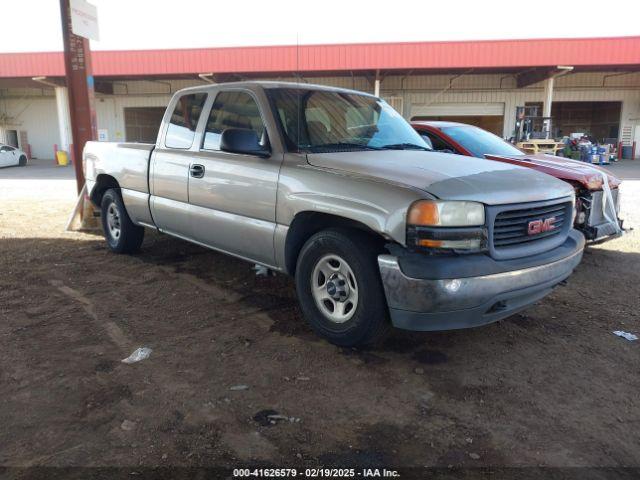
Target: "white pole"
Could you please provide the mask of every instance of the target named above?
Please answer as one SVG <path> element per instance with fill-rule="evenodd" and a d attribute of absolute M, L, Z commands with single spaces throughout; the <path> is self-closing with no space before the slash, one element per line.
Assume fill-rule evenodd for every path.
<path fill-rule="evenodd" d="M 543 117 L 547 117 L 551 117 L 551 110 L 553 98 L 554 82 L 554 78 L 553 76 L 545 80 L 544 89 L 544 95 L 545 95 L 543 107 Z M 551 126 L 551 122 L 550 118 L 546 118 L 544 121 L 544 130 L 546 134 L 546 138 L 550 137 Z"/>
<path fill-rule="evenodd" d="M 543 116 L 546 117 L 551 117 L 551 109 L 553 97 L 554 81 L 554 77 L 549 77 L 551 78 L 546 79 L 544 87 L 545 101 L 544 99 Z"/>
<path fill-rule="evenodd" d="M 66 87 L 59 86 L 54 88 L 56 99 L 57 115 L 59 127 L 59 150 L 69 152 L 69 146 L 71 142 L 71 127 L 69 107 L 68 96 L 68 91 Z"/>

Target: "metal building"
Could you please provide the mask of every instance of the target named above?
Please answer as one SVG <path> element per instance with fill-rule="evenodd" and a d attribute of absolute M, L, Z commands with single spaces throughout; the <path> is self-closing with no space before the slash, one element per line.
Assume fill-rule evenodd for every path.
<path fill-rule="evenodd" d="M 115 141 L 153 141 L 165 105 L 176 90 L 206 82 L 222 82 L 240 79 L 276 79 L 327 84 L 378 93 L 408 119 L 451 119 L 475 124 L 507 138 L 515 134 L 517 106 L 537 106 L 553 118 L 553 134 L 559 135 L 583 131 L 603 139 L 615 139 L 627 144 L 640 141 L 640 37 L 611 38 L 435 42 L 256 47 L 137 51 L 99 51 L 93 53 L 97 120 L 100 139 Z M 28 149 L 35 158 L 54 158 L 54 146 L 67 151 L 70 140 L 67 102 L 62 54 L 57 52 L 0 54 L 0 141 Z"/>

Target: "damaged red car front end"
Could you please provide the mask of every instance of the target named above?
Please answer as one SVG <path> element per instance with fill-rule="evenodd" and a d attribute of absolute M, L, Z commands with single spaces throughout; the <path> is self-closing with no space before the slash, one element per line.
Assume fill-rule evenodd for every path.
<path fill-rule="evenodd" d="M 568 182 L 574 187 L 576 195 L 576 212 L 573 226 L 582 232 L 589 242 L 602 242 L 619 236 L 622 231 L 622 220 L 618 219 L 619 207 L 619 190 L 620 180 L 601 167 L 561 157 L 544 154 L 525 154 L 513 145 L 486 131 L 474 126 L 453 122 L 422 121 L 411 123 L 414 128 L 434 150 L 455 153 L 462 155 L 484 158 L 534 169 Z M 607 201 L 613 201 L 616 217 L 612 222 L 611 215 L 607 215 Z M 606 178 L 608 189 L 604 184 Z"/>

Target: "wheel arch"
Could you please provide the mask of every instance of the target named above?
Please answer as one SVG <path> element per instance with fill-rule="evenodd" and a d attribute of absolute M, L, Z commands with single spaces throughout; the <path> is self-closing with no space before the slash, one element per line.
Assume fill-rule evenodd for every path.
<path fill-rule="evenodd" d="M 284 254 L 285 268 L 287 273 L 294 275 L 299 254 L 306 241 L 312 236 L 318 232 L 330 228 L 338 228 L 348 230 L 354 230 L 365 234 L 382 245 L 390 240 L 381 234 L 360 221 L 337 215 L 311 211 L 303 211 L 296 214 L 290 225 L 286 236 L 284 248 Z"/>
<path fill-rule="evenodd" d="M 96 178 L 96 183 L 90 194 L 90 198 L 92 202 L 96 207 L 100 208 L 103 196 L 106 191 L 110 189 L 120 189 L 120 186 L 118 182 L 113 176 L 106 174 L 99 174 Z"/>

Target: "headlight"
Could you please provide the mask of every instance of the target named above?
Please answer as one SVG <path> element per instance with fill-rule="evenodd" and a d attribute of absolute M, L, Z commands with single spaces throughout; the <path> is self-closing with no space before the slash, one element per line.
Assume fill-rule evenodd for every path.
<path fill-rule="evenodd" d="M 586 185 L 587 189 L 592 190 L 598 190 L 602 188 L 603 186 L 603 180 L 602 175 L 598 174 L 593 174 L 595 175 L 590 175 L 586 180 Z"/>
<path fill-rule="evenodd" d="M 476 202 L 456 201 L 421 200 L 414 203 L 409 209 L 407 217 L 407 246 L 424 250 L 437 251 L 448 250 L 470 252 L 477 252 L 487 249 L 487 234 L 485 225 L 485 214 L 484 205 Z"/>
<path fill-rule="evenodd" d="M 485 222 L 485 216 L 483 204 L 475 202 L 459 201 L 443 201 L 421 200 L 414 203 L 411 207 L 408 213 L 408 224 L 419 226 L 452 227 L 482 226 Z"/>

